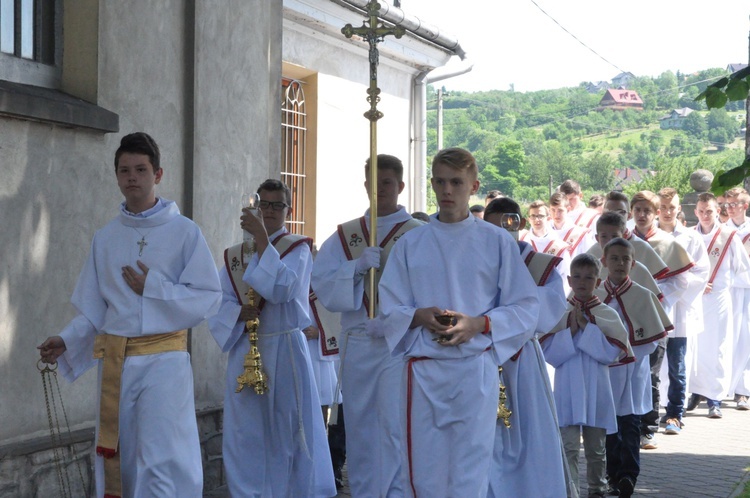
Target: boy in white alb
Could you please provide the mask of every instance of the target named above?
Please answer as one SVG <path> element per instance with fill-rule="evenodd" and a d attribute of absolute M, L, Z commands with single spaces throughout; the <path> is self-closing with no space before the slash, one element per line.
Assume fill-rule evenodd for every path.
<path fill-rule="evenodd" d="M 569 221 L 578 226 L 580 226 L 589 230 L 593 230 L 597 219 L 601 212 L 586 206 L 583 200 L 583 195 L 580 185 L 575 180 L 567 179 L 559 187 L 559 191 L 566 195 L 568 202 L 568 210 L 567 217 Z"/>
<path fill-rule="evenodd" d="M 403 359 L 406 365 L 405 408 L 407 493 L 418 496 L 483 496 L 487 495 L 496 424 L 498 393 L 497 367 L 503 364 L 532 337 L 540 310 L 536 287 L 519 254 L 517 243 L 506 231 L 469 215 L 468 200 L 479 188 L 477 163 L 468 151 L 454 148 L 441 150 L 433 159 L 431 181 L 440 210 L 429 223 L 402 236 L 394 246 L 379 286 L 387 342 L 393 355 Z"/>
<path fill-rule="evenodd" d="M 500 380 L 505 389 L 506 399 L 505 404 L 512 413 L 507 421 L 499 414 L 496 429 L 488 498 L 498 498 L 506 496 L 527 496 L 556 498 L 566 493 L 566 480 L 563 462 L 564 455 L 557 422 L 555 405 L 547 373 L 545 360 L 535 336 L 530 340 L 509 360 L 502 365 Z M 543 334 L 551 330 L 565 311 L 567 305 L 560 276 L 554 268 L 562 262 L 560 258 L 552 255 L 533 251 L 529 244 L 519 241 L 520 253 L 536 284 L 541 308 L 546 311 L 539 317 L 536 328 L 537 334 Z M 485 221 L 505 229 L 515 238 L 526 223 L 521 217 L 520 206 L 510 198 L 504 197 L 493 201 L 485 209 Z M 539 468 L 545 469 L 545 479 L 537 479 Z M 554 444 L 559 445 L 560 451 L 555 451 Z"/>
<path fill-rule="evenodd" d="M 599 255 L 599 259 L 604 262 L 603 250 L 609 241 L 616 238 L 623 238 L 624 234 L 628 233 L 625 220 L 622 216 L 615 212 L 606 212 L 601 215 L 596 224 L 596 234 L 597 246 L 590 249 L 588 254 Z M 660 301 L 663 297 L 659 286 L 646 266 L 637 260 L 637 255 L 636 260 L 629 275 L 633 281 L 653 292 Z M 606 282 L 608 274 L 607 268 L 603 264 L 600 276 L 602 282 Z"/>
<path fill-rule="evenodd" d="M 288 233 L 284 224 L 291 213 L 291 191 L 280 180 L 268 179 L 259 186 L 259 216 L 244 208 L 241 220 L 241 228 L 253 236 L 255 251 L 251 253 L 248 241 L 227 249 L 220 274 L 223 291 L 222 308 L 209 321 L 211 332 L 222 351 L 228 353 L 224 393 L 223 436 L 223 459 L 229 491 L 232 497 L 285 496 L 331 497 L 337 495 L 317 387 L 311 365 L 306 338 L 302 331 L 312 323 L 309 314 L 309 277 L 312 266 L 311 239 Z M 254 371 L 246 369 L 251 346 L 248 325 L 257 318 L 257 343 L 263 374 L 268 377 L 265 392 L 258 392 L 253 385 L 239 385 L 240 376 Z M 248 289 L 253 289 L 256 298 L 250 303 Z"/>
<path fill-rule="evenodd" d="M 369 291 L 369 268 L 378 268 L 377 278 L 387 265 L 391 249 L 400 236 L 424 223 L 414 219 L 397 201 L 404 187 L 402 162 L 394 156 L 379 153 L 377 160 L 377 220 L 376 231 L 378 247 L 367 247 L 370 236 L 370 210 L 363 216 L 339 225 L 338 230 L 323 243 L 317 255 L 312 274 L 312 286 L 318 299 L 328 310 L 341 313 L 342 338 L 341 343 L 341 382 L 344 401 L 343 410 L 346 423 L 347 468 L 350 488 L 353 496 L 404 496 L 403 455 L 402 445 L 404 437 L 400 419 L 402 408 L 403 360 L 390 354 L 380 319 L 369 320 L 368 315 L 372 301 Z M 365 165 L 365 190 L 370 196 L 369 159 Z"/>
<path fill-rule="evenodd" d="M 687 385 L 686 364 L 692 364 L 692 354 L 687 354 L 695 348 L 689 346 L 688 337 L 692 342 L 703 329 L 702 296 L 709 273 L 710 265 L 707 252 L 700 236 L 697 232 L 678 223 L 677 214 L 681 212 L 679 197 L 675 189 L 668 187 L 661 189 L 658 193 L 659 200 L 658 217 L 659 228 L 674 237 L 675 241 L 682 246 L 694 262 L 694 266 L 685 274 L 687 281 L 681 296 L 673 308 L 673 319 L 674 329 L 668 333 L 665 353 L 668 364 L 662 366 L 660 374 L 662 380 L 668 379 L 667 388 L 661 387 L 661 401 L 666 399 L 665 434 L 674 435 L 681 433 Z"/>
<path fill-rule="evenodd" d="M 196 326 L 215 312 L 220 300 L 221 290 L 212 255 L 198 226 L 182 215 L 174 202 L 155 196 L 155 187 L 162 179 L 159 147 L 149 134 L 138 132 L 123 137 L 114 159 L 117 182 L 124 197 L 119 216 L 97 231 L 71 300 L 79 314 L 56 336 L 50 337 L 39 346 L 42 362 L 59 364 L 60 373 L 72 382 L 92 366 L 99 366 L 99 390 L 95 468 L 95 496 L 175 496 L 200 498 L 203 490 L 201 451 L 195 413 L 192 370 L 187 345 L 187 329 Z"/>
<path fill-rule="evenodd" d="M 633 235 L 632 231 L 627 228 L 629 223 L 632 221 L 628 198 L 620 192 L 614 192 L 607 193 L 603 214 L 613 212 L 618 214 L 623 217 L 624 223 L 624 231 L 618 236 L 627 240 L 632 244 L 635 254 L 635 259 L 646 267 L 654 279 L 658 282 L 669 274 L 669 267 L 649 244 L 645 241 Z M 590 253 L 598 257 L 603 257 L 603 244 L 593 245 L 589 250 Z M 662 295 L 659 299 L 664 299 Z"/>
<path fill-rule="evenodd" d="M 631 213 L 635 223 L 633 235 L 647 242 L 669 267 L 669 272 L 658 282 L 664 298 L 660 301 L 671 320 L 674 320 L 674 307 L 688 288 L 688 274 L 694 265 L 692 259 L 685 249 L 670 235 L 657 227 L 656 218 L 659 207 L 659 197 L 651 191 L 640 191 L 631 198 Z M 653 409 L 642 417 L 641 430 L 642 439 L 641 444 L 642 449 L 655 449 L 657 445 L 655 434 L 658 430 L 659 422 L 660 392 L 660 373 L 665 353 L 666 339 L 659 343 L 656 350 L 650 355 Z"/>
<path fill-rule="evenodd" d="M 555 403 L 568 466 L 575 488 L 575 496 L 579 494 L 578 479 L 578 459 L 582 434 L 587 467 L 587 477 L 589 496 L 603 496 L 607 490 L 605 455 L 606 435 L 618 431 L 614 400 L 609 375 L 609 366 L 619 361 L 628 362 L 634 360 L 628 345 L 627 333 L 615 311 L 603 304 L 593 293 L 600 282 L 599 277 L 601 263 L 591 255 L 583 254 L 573 258 L 568 279 L 573 292 L 568 311 L 550 333 L 542 336 L 541 343 L 547 361 L 555 367 Z"/>
<path fill-rule="evenodd" d="M 695 370 L 690 373 L 689 383 L 692 394 L 686 409 L 690 411 L 696 408 L 702 399 L 706 399 L 709 410 L 708 417 L 717 419 L 722 418 L 721 400 L 729 394 L 731 380 L 734 331 L 731 291 L 735 279 L 744 277 L 750 266 L 747 254 L 736 231 L 719 223 L 717 217 L 718 205 L 712 193 L 703 193 L 699 195 L 695 210 L 699 223 L 694 228 L 701 235 L 707 250 L 711 266 L 710 274 L 703 296 L 703 308 L 712 312 L 704 312 L 704 331 L 697 337 Z"/>
<path fill-rule="evenodd" d="M 611 487 L 615 488 L 623 498 L 629 498 L 632 494 L 640 472 L 640 434 L 641 416 L 652 409 L 649 356 L 655 349 L 659 340 L 666 336 L 672 325 L 655 295 L 631 280 L 629 276 L 635 260 L 633 247 L 626 239 L 616 238 L 608 242 L 604 249 L 604 261 L 608 271 L 607 281 L 595 292 L 604 302 L 616 310 L 628 332 L 628 339 L 635 355 L 635 362 L 615 365 L 610 371 L 610 375 L 617 413 L 617 432 L 607 436 L 607 474 Z"/>
<path fill-rule="evenodd" d="M 519 240 L 530 243 L 534 251 L 549 254 L 561 258 L 561 262 L 555 267 L 556 271 L 560 274 L 566 296 L 570 292 L 567 282 L 571 257 L 569 245 L 561 239 L 557 232 L 550 228 L 549 211 L 545 203 L 541 199 L 530 203 L 529 208 L 530 230 L 525 230 L 519 233 Z"/>
<path fill-rule="evenodd" d="M 733 373 L 730 385 L 730 394 L 734 392 L 737 410 L 745 411 L 750 410 L 748 398 L 750 393 L 750 287 L 747 283 L 747 273 L 744 278 L 739 278 L 732 289 L 735 330 L 733 364 Z M 745 189 L 738 187 L 726 191 L 724 196 L 727 212 L 730 218 L 725 224 L 729 227 L 735 229 L 747 253 L 750 254 L 750 219 L 745 215 L 750 201 L 750 196 Z"/>
<path fill-rule="evenodd" d="M 589 229 L 576 225 L 568 219 L 567 215 L 568 211 L 568 200 L 566 196 L 563 192 L 555 192 L 550 196 L 549 205 L 550 219 L 551 217 L 549 228 L 553 231 L 565 242 L 569 245 L 569 249 L 572 257 L 587 252 L 591 246 L 595 244 L 594 236 Z"/>

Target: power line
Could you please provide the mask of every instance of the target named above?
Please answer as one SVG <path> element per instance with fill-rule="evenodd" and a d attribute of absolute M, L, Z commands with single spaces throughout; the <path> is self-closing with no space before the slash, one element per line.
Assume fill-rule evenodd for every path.
<path fill-rule="evenodd" d="M 542 13 L 550 19 L 556 24 L 564 31 L 568 34 L 584 47 L 593 53 L 598 57 L 608 64 L 615 68 L 622 73 L 626 72 L 615 64 L 611 62 L 605 58 L 578 38 L 576 36 L 563 26 L 554 18 L 538 5 L 535 0 L 530 0 Z"/>

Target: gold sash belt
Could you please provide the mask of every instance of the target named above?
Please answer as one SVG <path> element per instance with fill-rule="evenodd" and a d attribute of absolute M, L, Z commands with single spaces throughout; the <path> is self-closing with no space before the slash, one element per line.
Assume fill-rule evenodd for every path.
<path fill-rule="evenodd" d="M 125 357 L 147 355 L 175 351 L 187 351 L 187 329 L 175 332 L 137 337 L 126 337 L 107 334 L 99 334 L 95 338 L 93 357 L 103 361 L 102 370 L 99 427 L 96 452 L 104 457 L 105 483 L 105 497 L 121 497 L 120 459 L 118 450 L 119 432 L 119 410 L 122 372 Z"/>

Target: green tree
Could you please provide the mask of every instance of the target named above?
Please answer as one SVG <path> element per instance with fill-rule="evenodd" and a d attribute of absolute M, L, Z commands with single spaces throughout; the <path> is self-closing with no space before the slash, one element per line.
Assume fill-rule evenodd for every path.
<path fill-rule="evenodd" d="M 525 168 L 525 153 L 522 145 L 519 141 L 513 140 L 507 140 L 501 142 L 496 146 L 495 153 L 491 161 L 491 165 L 482 172 L 483 181 L 488 189 L 497 188 L 510 196 L 514 196 L 517 187 L 527 181 L 527 174 Z"/>
<path fill-rule="evenodd" d="M 611 156 L 600 151 L 597 152 L 585 159 L 581 168 L 582 178 L 581 185 L 583 188 L 601 192 L 607 192 L 611 190 L 614 184 L 614 171 L 617 165 Z"/>
<path fill-rule="evenodd" d="M 678 134 L 672 138 L 669 145 L 666 150 L 666 155 L 669 157 L 692 156 L 700 154 L 703 149 L 702 141 L 691 137 L 685 134 Z"/>
<path fill-rule="evenodd" d="M 704 139 L 707 137 L 708 127 L 706 121 L 701 114 L 697 112 L 693 112 L 686 117 L 683 122 L 684 123 L 682 129 L 691 137 L 695 139 Z"/>
<path fill-rule="evenodd" d="M 656 95 L 656 104 L 657 108 L 668 110 L 677 107 L 679 97 L 678 90 L 678 80 L 674 73 L 670 71 L 665 71 L 654 81 L 658 89 L 658 93 Z"/>
<path fill-rule="evenodd" d="M 685 158 L 670 158 L 660 157 L 655 162 L 656 175 L 643 175 L 641 182 L 628 184 L 624 189 L 624 193 L 630 197 L 637 192 L 643 190 L 648 190 L 655 192 L 666 186 L 673 187 L 682 195 L 692 191 L 689 185 L 689 177 L 696 168 L 695 164 L 691 161 Z"/>
<path fill-rule="evenodd" d="M 719 150 L 723 150 L 727 144 L 733 142 L 739 128 L 738 122 L 723 109 L 711 109 L 706 119 L 708 130 L 708 138 Z"/>

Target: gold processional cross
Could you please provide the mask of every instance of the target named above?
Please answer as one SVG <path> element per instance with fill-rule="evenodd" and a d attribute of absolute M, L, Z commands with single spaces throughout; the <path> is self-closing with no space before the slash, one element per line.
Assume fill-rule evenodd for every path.
<path fill-rule="evenodd" d="M 377 85 L 377 69 L 379 61 L 379 55 L 377 43 L 383 40 L 385 36 L 390 35 L 400 38 L 404 35 L 405 29 L 399 26 L 387 27 L 379 21 L 378 13 L 381 7 L 377 0 L 370 0 L 366 6 L 368 17 L 359 28 L 354 28 L 350 23 L 343 27 L 341 31 L 348 39 L 355 35 L 360 36 L 369 43 L 370 84 L 367 91 L 370 108 L 364 115 L 370 122 L 370 174 L 369 178 L 370 192 L 370 234 L 369 247 L 377 247 L 377 122 L 384 114 L 377 109 L 377 104 L 380 100 L 380 90 Z M 369 291 L 371 305 L 369 309 L 369 318 L 375 318 L 377 298 L 376 293 L 376 268 L 371 268 L 369 274 Z"/>

